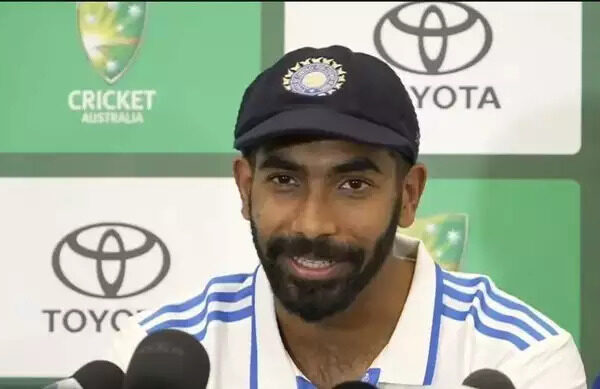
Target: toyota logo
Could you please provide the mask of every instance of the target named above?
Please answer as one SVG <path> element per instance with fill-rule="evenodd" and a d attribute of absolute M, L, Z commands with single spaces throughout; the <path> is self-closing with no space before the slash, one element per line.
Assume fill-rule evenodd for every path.
<path fill-rule="evenodd" d="M 170 256 L 167 247 L 156 235 L 145 229 L 133 225 L 121 223 L 100 223 L 80 228 L 70 233 L 59 242 L 52 255 L 53 270 L 60 281 L 69 288 L 86 296 L 111 299 L 125 298 L 141 294 L 157 286 L 167 275 L 170 265 Z"/>
<path fill-rule="evenodd" d="M 473 66 L 487 54 L 492 44 L 492 30 L 489 23 L 480 12 L 466 5 L 455 2 L 410 2 L 396 7 L 389 11 L 380 19 L 375 28 L 374 35 L 375 48 L 386 62 L 402 70 L 418 74 L 439 75 L 457 72 Z"/>

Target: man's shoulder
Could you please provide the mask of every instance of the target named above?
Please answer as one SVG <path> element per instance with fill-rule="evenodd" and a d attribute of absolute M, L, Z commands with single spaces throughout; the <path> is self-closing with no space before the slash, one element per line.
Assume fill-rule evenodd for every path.
<path fill-rule="evenodd" d="M 516 387 L 531 388 L 561 387 L 568 388 L 585 388 L 585 375 L 581 358 L 571 334 L 532 306 L 501 289 L 487 275 L 445 271 L 440 269 L 439 274 L 441 285 L 438 299 L 440 323 L 439 354 L 447 358 L 440 358 L 440 376 L 458 374 L 463 377 L 478 369 L 489 368 L 500 370 L 512 379 Z"/>
<path fill-rule="evenodd" d="M 183 293 L 167 302 L 159 304 L 153 308 L 145 310 L 129 318 L 122 326 L 115 338 L 112 347 L 113 360 L 123 368 L 127 366 L 137 344 L 146 336 L 161 330 L 174 329 L 190 334 L 203 344 L 209 355 L 221 347 L 220 343 L 231 340 L 238 335 L 241 337 L 245 335 L 249 326 L 241 323 L 248 323 L 253 311 L 253 290 L 254 272 L 242 272 L 244 273 L 222 274 L 210 278 L 193 292 Z M 240 347 L 244 340 L 240 339 L 236 347 Z"/>
<path fill-rule="evenodd" d="M 512 351 L 524 351 L 530 349 L 533 345 L 537 348 L 552 344 L 551 339 L 568 335 L 566 331 L 537 309 L 498 287 L 489 276 L 484 275 L 440 270 L 441 283 L 439 311 L 443 322 L 448 323 L 447 328 L 463 332 L 467 337 L 462 339 L 466 341 L 475 337 L 485 343 L 494 346 L 489 351 L 496 352 L 503 350 Z"/>
<path fill-rule="evenodd" d="M 135 317 L 138 325 L 143 328 L 146 333 L 151 333 L 165 329 L 176 329 L 185 331 L 193 335 L 199 340 L 203 340 L 206 335 L 208 324 L 213 321 L 217 321 L 227 323 L 239 321 L 251 315 L 252 304 L 253 272 L 241 273 L 219 275 L 211 278 L 194 293 L 189 293 L 183 298 L 179 298 L 175 301 L 160 305 L 159 307 L 142 312 Z"/>

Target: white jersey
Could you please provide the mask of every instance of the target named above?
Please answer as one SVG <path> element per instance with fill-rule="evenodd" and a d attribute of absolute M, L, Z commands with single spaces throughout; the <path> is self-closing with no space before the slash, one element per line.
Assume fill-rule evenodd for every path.
<path fill-rule="evenodd" d="M 445 271 L 435 264 L 421 242 L 398 235 L 397 239 L 403 243 L 394 247 L 397 260 L 416 260 L 415 271 L 409 294 L 399 321 L 387 345 L 373 362 L 362 379 L 374 385 L 395 384 L 422 385 L 459 384 L 473 371 L 484 368 L 496 369 L 507 375 L 518 389 L 586 389 L 585 375 L 581 358 L 570 334 L 542 314 L 516 298 L 498 289 L 487 276 Z M 287 353 L 280 337 L 275 315 L 272 291 L 262 267 L 258 266 L 253 272 L 213 277 L 199 292 L 184 300 L 143 312 L 129 319 L 115 339 L 113 361 L 125 370 L 136 346 L 148 334 L 163 329 L 178 329 L 194 335 L 207 350 L 212 365 L 208 388 L 289 389 L 311 389 L 315 388 L 302 374 Z M 413 246 L 412 259 L 397 248 Z"/>

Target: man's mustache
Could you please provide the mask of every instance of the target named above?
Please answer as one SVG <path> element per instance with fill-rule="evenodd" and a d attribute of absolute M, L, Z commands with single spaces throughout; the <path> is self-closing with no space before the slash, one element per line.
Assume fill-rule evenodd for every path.
<path fill-rule="evenodd" d="M 278 260 L 281 256 L 291 257 L 311 255 L 316 258 L 321 258 L 341 262 L 350 262 L 360 266 L 364 260 L 365 254 L 365 250 L 356 246 L 344 243 L 339 243 L 328 237 L 320 237 L 313 239 L 300 235 L 294 236 L 280 236 L 271 238 L 267 243 L 267 249 L 266 253 L 267 257 L 273 261 Z"/>

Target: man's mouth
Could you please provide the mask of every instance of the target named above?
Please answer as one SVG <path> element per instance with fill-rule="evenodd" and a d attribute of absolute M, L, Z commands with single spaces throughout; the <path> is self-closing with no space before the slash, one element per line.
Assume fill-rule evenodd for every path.
<path fill-rule="evenodd" d="M 346 261 L 339 261 L 327 258 L 315 257 L 311 255 L 305 255 L 301 256 L 297 256 L 287 257 L 284 262 L 286 263 L 289 272 L 298 278 L 304 279 L 323 280 L 338 278 L 348 273 L 352 268 L 351 264 Z"/>
<path fill-rule="evenodd" d="M 331 266 L 335 263 L 333 260 L 321 258 L 310 258 L 303 256 L 295 256 L 290 259 L 296 263 L 301 266 L 311 269 L 321 269 L 326 268 Z"/>

